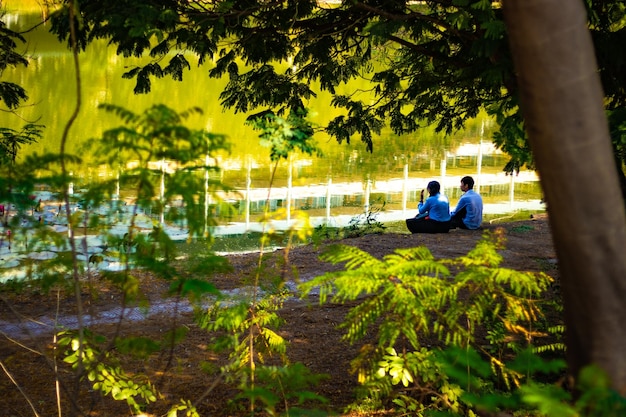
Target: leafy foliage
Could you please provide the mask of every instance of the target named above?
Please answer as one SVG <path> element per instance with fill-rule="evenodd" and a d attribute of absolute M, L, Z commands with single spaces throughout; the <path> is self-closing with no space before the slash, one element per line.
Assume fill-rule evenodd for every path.
<path fill-rule="evenodd" d="M 27 284 L 47 292 L 54 288 L 72 291 L 76 286 L 75 301 L 78 311 L 78 330 L 62 333 L 58 344 L 64 361 L 71 365 L 76 379 L 88 379 L 96 390 L 117 400 L 125 401 L 135 414 L 160 398 L 156 388 L 144 375 L 128 375 L 121 365 L 126 355 L 145 358 L 172 348 L 186 333 L 174 323 L 162 340 L 123 336 L 119 329 L 108 340 L 92 332 L 82 319 L 83 304 L 80 289 L 90 284 L 79 279 L 91 276 L 90 271 L 97 263 L 119 261 L 123 269 L 100 271 L 99 277 L 120 290 L 122 298 L 118 320 L 120 325 L 128 305 L 146 306 L 137 268 L 150 271 L 154 277 L 170 281 L 172 290 L 177 295 L 198 300 L 206 294 L 220 294 L 209 280 L 213 273 L 228 268 L 227 262 L 209 253 L 212 220 L 201 207 L 199 193 L 227 189 L 218 181 L 206 182 L 204 172 L 220 170 L 217 166 L 210 165 L 208 156 L 227 148 L 225 136 L 186 128 L 182 121 L 200 110 L 195 108 L 179 113 L 163 105 L 154 105 L 140 115 L 118 106 L 102 105 L 104 109 L 119 116 L 126 125 L 107 131 L 78 157 L 70 155 L 33 155 L 9 165 L 1 165 L 0 198 L 9 204 L 5 215 L 12 232 L 9 239 L 10 251 L 18 253 L 52 253 L 49 259 L 38 261 L 27 258 L 18 268 L 25 269 Z M 177 212 L 167 218 L 183 221 L 190 237 L 202 240 L 205 245 L 202 279 L 182 274 L 171 265 L 177 254 L 173 240 L 164 230 L 167 209 Z M 35 185 L 47 187 L 55 193 L 60 190 L 60 206 L 54 217 L 34 199 Z M 102 164 L 115 169 L 119 174 L 110 179 L 86 174 L 91 164 Z M 140 216 L 150 221 L 152 229 L 146 233 L 137 223 Z M 193 404 L 183 401 L 175 407 L 193 414 Z M 60 168 L 63 163 L 78 172 L 77 176 L 65 174 Z M 175 166 L 174 170 L 165 172 L 163 160 Z M 69 191 L 75 185 L 81 190 L 77 195 Z M 75 239 L 75 231 L 84 234 L 85 239 Z M 100 243 L 96 247 L 91 244 L 97 235 Z M 128 205 L 126 195 L 136 198 Z M 178 198 L 183 202 L 175 205 L 171 203 Z M 80 395 L 79 391 L 70 391 L 69 395 Z"/>
<path fill-rule="evenodd" d="M 0 127 L 0 164 L 15 163 L 20 149 L 23 145 L 31 144 L 39 140 L 42 135 L 43 126 L 35 124 L 27 123 L 19 132 L 13 129 Z"/>
<path fill-rule="evenodd" d="M 139 375 L 130 376 L 116 363 L 115 356 L 110 352 L 102 349 L 97 342 L 98 337 L 80 337 L 69 332 L 60 333 L 58 343 L 59 347 L 66 350 L 63 361 L 72 365 L 73 369 L 83 372 L 82 377 L 86 376 L 93 384 L 93 388 L 107 395 L 111 395 L 114 399 L 126 401 L 129 406 L 135 413 L 139 413 L 146 403 L 157 401 L 158 394 L 152 385 L 145 376 Z M 93 336 L 88 331 L 85 336 Z"/>
<path fill-rule="evenodd" d="M 20 66 L 27 67 L 29 62 L 26 56 L 21 53 L 17 52 L 18 42 L 22 43 L 26 42 L 25 38 L 20 34 L 12 30 L 8 29 L 6 22 L 2 19 L 4 11 L 0 9 L 0 102 L 3 102 L 4 106 L 3 112 L 11 112 L 17 109 L 21 103 L 28 100 L 28 96 L 26 90 L 18 84 L 12 82 L 4 81 L 1 78 L 5 70 L 9 68 L 16 68 Z M 26 123 L 22 129 L 18 131 L 0 126 L 0 165 L 10 163 L 15 163 L 17 155 L 22 145 L 36 142 L 41 136 L 43 126 L 33 123 Z"/>
<path fill-rule="evenodd" d="M 332 227 L 326 224 L 317 225 L 312 236 L 312 242 L 318 244 L 327 239 L 337 240 L 345 238 L 356 237 L 371 234 L 377 234 L 384 233 L 387 226 L 378 220 L 378 214 L 385 209 L 385 201 L 379 206 L 375 203 L 371 206 L 363 213 L 355 216 L 351 218 L 347 226 L 341 227 Z"/>
<path fill-rule="evenodd" d="M 150 92 L 152 80 L 168 76 L 178 80 L 191 68 L 190 57 L 196 57 L 198 65 L 210 64 L 209 75 L 216 78 L 228 77 L 228 83 L 220 95 L 223 105 L 238 112 L 272 112 L 278 115 L 304 109 L 315 94 L 312 83 L 333 95 L 332 105 L 343 111 L 323 128 L 341 143 L 358 137 L 373 151 L 375 136 L 387 125 L 397 134 L 417 131 L 425 122 L 436 125 L 437 131 L 451 133 L 484 109 L 493 116 L 499 127 L 493 135 L 494 143 L 512 157 L 504 169 L 511 173 L 534 165 L 519 109 L 518 91 L 500 2 L 480 0 L 456 1 L 429 1 L 417 3 L 345 2 L 329 5 L 310 0 L 293 2 L 249 2 L 243 1 L 193 2 L 169 0 L 164 2 L 115 0 L 105 10 L 96 0 L 82 0 L 80 10 L 79 44 L 83 48 L 94 39 L 103 38 L 118 46 L 117 53 L 126 57 L 150 57 L 145 65 L 132 67 L 123 77 L 136 79 L 135 93 Z M 589 27 L 593 37 L 608 110 L 624 108 L 624 55 L 616 52 L 614 46 L 622 43 L 626 32 L 623 1 L 586 1 Z M 68 39 L 67 10 L 62 10 L 53 20 L 52 30 L 62 39 Z M 342 91 L 346 81 L 364 78 L 372 85 L 367 91 Z"/>
<path fill-rule="evenodd" d="M 147 212 L 163 214 L 166 206 L 175 207 L 171 200 L 181 197 L 185 205 L 186 223 L 192 236 L 201 236 L 206 234 L 207 219 L 203 217 L 203 200 L 197 197 L 199 192 L 207 187 L 209 192 L 228 189 L 222 184 L 212 179 L 206 180 L 196 173 L 218 171 L 219 167 L 206 165 L 202 158 L 212 156 L 219 150 L 229 150 L 225 136 L 200 130 L 192 130 L 183 126 L 181 122 L 195 113 L 201 113 L 200 108 L 191 108 L 179 114 L 163 105 L 155 105 L 139 115 L 118 106 L 104 104 L 99 106 L 107 111 L 115 114 L 125 122 L 125 126 L 105 131 L 99 142 L 95 154 L 102 162 L 119 170 L 119 181 L 122 186 L 136 186 L 138 196 L 136 208 Z M 152 235 L 153 239 L 167 239 L 158 226 Z M 132 158 L 137 162 L 130 170 L 121 163 Z M 177 214 L 173 213 L 172 218 L 179 218 Z"/>
<path fill-rule="evenodd" d="M 379 233 L 384 232 L 386 226 L 378 220 L 379 213 L 383 211 L 386 204 L 384 200 L 379 206 L 375 203 L 368 208 L 366 212 L 352 218 L 349 222 L 348 226 L 345 227 L 345 237 L 352 237 L 366 234 Z"/>
<path fill-rule="evenodd" d="M 211 275 L 230 269 L 228 261 L 210 252 L 212 218 L 201 192 L 229 191 L 228 187 L 206 174 L 220 169 L 209 163 L 216 152 L 228 149 L 225 136 L 186 128 L 183 120 L 201 111 L 196 107 L 179 113 L 163 105 L 154 105 L 140 114 L 119 106 L 104 104 L 101 108 L 118 116 L 125 124 L 104 132 L 101 138 L 91 141 L 79 157 L 68 155 L 35 155 L 5 168 L 13 173 L 1 181 L 3 201 L 12 201 L 15 212 L 9 216 L 14 233 L 14 250 L 24 251 L 54 249 L 58 255 L 39 262 L 28 260 L 29 283 L 46 291 L 84 285 L 76 278 L 88 273 L 92 263 L 115 260 L 120 262 L 122 269 L 99 271 L 99 277 L 118 289 L 123 294 L 118 326 L 122 324 L 125 308 L 131 305 L 147 306 L 138 269 L 151 272 L 151 276 L 169 281 L 171 294 L 187 298 L 199 308 L 211 299 L 210 310 L 199 314 L 199 320 L 213 341 L 213 349 L 229 351 L 230 363 L 221 370 L 219 380 L 237 384 L 241 390 L 238 400 L 248 400 L 253 411 L 257 404 L 269 413 L 277 415 L 283 409 L 291 415 L 318 413 L 309 406 L 325 400 L 307 388 L 321 380 L 322 376 L 312 374 L 301 364 L 290 364 L 286 355 L 287 344 L 277 331 L 281 322 L 277 313 L 288 294 L 285 284 L 287 257 L 277 265 L 266 265 L 261 258 L 256 276 L 242 284 L 249 285 L 250 292 L 229 299 L 211 284 Z M 145 376 L 126 374 L 120 359 L 126 355 L 146 359 L 169 348 L 172 359 L 174 347 L 187 332 L 174 322 L 162 341 L 141 337 L 124 337 L 119 328 L 109 341 L 95 334 L 80 320 L 76 333 L 63 333 L 59 346 L 64 348 L 63 361 L 72 365 L 77 379 L 89 378 L 96 390 L 125 402 L 137 413 L 160 398 L 156 388 Z M 286 118 L 272 117 L 257 120 L 277 165 L 294 151 L 313 152 L 317 150 L 311 141 L 312 129 L 303 116 L 294 114 Z M 285 233 L 274 227 L 274 222 L 284 222 L 288 212 L 281 210 L 264 214 L 265 232 L 260 238 L 263 249 L 276 241 L 281 245 L 307 241 L 311 234 L 307 216 L 293 214 L 292 228 Z M 53 221 L 56 225 L 65 222 L 71 233 L 55 231 L 36 216 L 43 216 L 32 197 L 35 183 L 62 190 L 68 204 L 61 206 Z M 165 230 L 170 222 L 182 222 L 189 237 L 204 245 L 202 253 L 190 262 L 188 270 L 181 272 L 172 265 L 178 255 L 175 244 Z M 180 412 L 192 416 L 198 415 L 194 404 L 184 398 L 170 409 L 170 416 Z M 87 165 L 105 166 L 116 174 L 103 179 L 84 174 Z M 75 176 L 58 172 L 63 163 L 80 174 Z M 87 241 L 96 234 L 101 240 L 99 247 L 92 247 Z M 74 237 L 76 230 L 88 237 L 78 246 Z M 76 295 L 79 318 L 83 301 Z M 76 196 L 68 191 L 75 186 L 81 190 Z M 14 223 L 28 219 L 28 224 Z"/>
<path fill-rule="evenodd" d="M 251 414 L 260 405 L 268 415 L 279 415 L 280 408 L 284 408 L 285 415 L 325 415 L 318 410 L 300 407 L 312 403 L 325 403 L 326 399 L 307 388 L 317 384 L 326 376 L 313 374 L 301 363 L 291 364 L 287 356 L 288 343 L 277 331 L 282 322 L 278 313 L 286 299 L 292 295 L 286 286 L 285 270 L 288 266 L 288 252 L 290 247 L 298 242 L 306 242 L 311 234 L 307 216 L 300 215 L 287 231 L 281 232 L 273 227 L 273 222 L 284 220 L 287 214 L 284 209 L 273 212 L 266 212 L 263 218 L 264 230 L 260 243 L 259 264 L 253 276 L 241 282 L 245 287 L 231 296 L 220 295 L 211 302 L 208 308 L 203 305 L 196 308 L 197 323 L 210 333 L 211 343 L 210 349 L 217 352 L 228 351 L 228 363 L 220 369 L 227 381 L 237 383 L 241 392 L 234 400 L 248 400 Z M 269 265 L 263 251 L 273 241 L 286 242 L 286 252 L 282 262 L 277 265 Z M 290 137 L 289 130 L 278 134 L 280 143 Z M 271 158 L 277 155 L 272 147 Z"/>
<path fill-rule="evenodd" d="M 594 366 L 584 367 L 577 379 L 576 391 L 581 394 L 575 399 L 570 388 L 559 384 L 548 384 L 540 380 L 547 375 L 560 373 L 566 366 L 562 359 L 546 360 L 538 356 L 529 349 L 522 351 L 506 366 L 526 374 L 527 379 L 519 388 L 511 392 L 487 391 L 481 388 L 482 383 L 480 378 L 485 376 L 490 366 L 475 350 L 448 349 L 439 356 L 447 375 L 462 386 L 469 387 L 460 398 L 467 406 L 485 413 L 495 413 L 501 410 L 515 410 L 520 415 L 565 417 L 584 416 L 615 416 L 623 414 L 626 409 L 626 399 L 610 388 L 605 372 Z M 439 415 L 457 416 L 457 413 L 447 412 Z"/>
<path fill-rule="evenodd" d="M 507 357 L 545 334 L 534 329 L 543 313 L 539 297 L 553 279 L 542 273 L 530 273 L 511 270 L 499 266 L 502 259 L 497 250 L 503 247 L 503 237 L 500 233 L 488 234 L 467 255 L 454 259 L 436 260 L 426 247 L 400 249 L 379 259 L 355 247 L 335 245 L 322 253 L 321 260 L 345 264 L 345 270 L 327 273 L 299 286 L 305 295 L 319 287 L 321 304 L 330 298 L 335 302 L 360 301 L 349 312 L 340 327 L 345 330 L 345 339 L 354 343 L 373 331 L 377 339 L 376 345 L 363 348 L 353 364 L 366 395 L 378 401 L 388 398 L 403 409 L 421 414 L 430 409 L 446 409 L 455 413 L 462 408 L 461 394 L 467 390 L 450 379 L 452 374 L 442 368 L 436 353 L 444 346 L 458 347 L 464 351 L 473 347 L 488 358 L 489 364 L 478 373 L 482 391 L 485 386 L 495 387 L 498 381 L 502 381 L 507 389 L 518 388 L 526 376 L 519 370 L 504 363 L 502 355 L 493 356 L 479 333 L 499 329 L 508 341 Z"/>
<path fill-rule="evenodd" d="M 277 162 L 282 159 L 286 159 L 297 150 L 307 154 L 311 154 L 315 153 L 320 154 L 319 150 L 312 141 L 314 131 L 310 124 L 306 119 L 307 112 L 303 109 L 289 114 L 287 118 L 279 117 L 270 112 L 252 116 L 248 118 L 248 123 L 261 132 L 259 136 L 261 144 L 266 147 L 270 148 L 270 161 Z"/>
<path fill-rule="evenodd" d="M 276 411 L 282 402 L 292 402 L 297 405 L 288 408 L 284 415 L 289 416 L 326 416 L 325 411 L 308 409 L 300 407 L 308 402 L 327 403 L 326 399 L 310 390 L 309 387 L 318 383 L 325 376 L 312 374 L 301 362 L 279 366 L 263 366 L 256 370 L 256 380 L 258 385 L 253 388 L 245 388 L 238 397 L 247 399 L 252 402 L 260 402 L 268 415 L 280 415 Z"/>
<path fill-rule="evenodd" d="M 167 76 L 180 80 L 191 65 L 181 49 L 195 53 L 199 63 L 214 61 L 210 76 L 228 75 L 230 81 L 221 96 L 223 104 L 244 112 L 267 107 L 255 119 L 277 162 L 296 149 L 309 152 L 315 149 L 308 141 L 314 131 L 302 116 L 306 101 L 315 95 L 309 86 L 313 81 L 334 95 L 332 104 L 346 113 L 330 121 L 326 129 L 341 142 L 358 135 L 373 150 L 373 137 L 387 122 L 396 133 L 415 131 L 423 120 L 437 124 L 437 130 L 451 132 L 485 105 L 503 127 L 497 143 L 514 157 L 510 171 L 530 162 L 517 109 L 516 88 L 499 7 L 488 0 L 391 4 L 348 2 L 335 6 L 320 6 L 314 1 L 276 3 L 112 0 L 105 9 L 99 1 L 69 2 L 54 18 L 53 29 L 62 39 L 70 36 L 70 24 L 79 23 L 77 46 L 85 48 L 92 39 L 108 38 L 122 55 L 140 57 L 147 53 L 153 61 L 132 69 L 124 76 L 137 79 L 136 93 L 149 92 L 151 79 Z M 401 250 L 381 260 L 353 248 L 335 247 L 323 257 L 332 262 L 345 262 L 348 270 L 323 276 L 301 287 L 306 291 L 320 285 L 323 303 L 330 297 L 337 301 L 364 300 L 346 317 L 346 338 L 354 342 L 374 328 L 379 342 L 363 350 L 353 363 L 369 397 L 382 401 L 387 398 L 402 409 L 417 414 L 443 410 L 458 414 L 482 403 L 466 396 L 471 391 L 491 392 L 503 381 L 505 390 L 512 391 L 543 365 L 520 350 L 542 335 L 533 327 L 542 313 L 537 298 L 550 282 L 546 276 L 500 269 L 499 238 L 484 241 L 463 258 L 436 261 L 425 247 Z M 121 162 L 132 156 L 139 164 L 121 173 L 120 182 L 134 187 L 138 200 L 134 209 L 163 216 L 174 196 L 183 195 L 191 235 L 207 235 L 207 218 L 199 215 L 197 171 L 214 169 L 198 162 L 198 154 L 223 148 L 223 136 L 186 129 L 180 121 L 198 109 L 180 114 L 158 105 L 139 115 L 120 107 L 104 105 L 127 124 L 105 133 L 97 154 L 102 162 L 122 170 Z M 246 298 L 218 302 L 199 318 L 206 329 L 228 335 L 215 338 L 214 347 L 226 347 L 232 353 L 226 370 L 241 383 L 243 398 L 249 399 L 253 412 L 258 401 L 269 414 L 277 413 L 279 398 L 322 400 L 305 387 L 318 380 L 299 365 L 276 366 L 272 361 L 285 364 L 286 343 L 275 330 L 280 323 L 276 312 L 286 295 L 281 277 L 262 278 L 263 256 Z M 217 291 L 206 281 L 180 279 L 168 264 L 174 255 L 170 241 L 157 224 L 149 235 L 139 235 L 133 222 L 124 236 L 109 234 L 109 242 L 126 265 L 124 271 L 104 276 L 123 290 L 124 301 L 141 299 L 138 282 L 130 266 L 140 265 L 175 283 L 176 291 L 199 298 Z M 91 378 L 95 388 L 126 402 L 136 411 L 157 397 L 150 382 L 129 377 L 116 363 L 113 350 L 102 348 L 82 326 L 76 336 L 69 334 L 60 341 L 67 349 L 66 361 L 74 366 L 78 376 Z M 47 177 L 66 192 L 72 180 L 64 173 L 55 175 L 54 164 L 81 162 L 80 158 L 62 155 L 37 159 L 45 163 L 15 167 L 10 181 L 17 186 L 16 206 L 25 219 L 34 220 L 35 208 L 28 198 L 35 182 L 32 166 L 51 171 Z M 78 211 L 70 213 L 69 196 L 65 195 L 69 230 L 107 227 L 97 210 L 113 196 L 114 183 L 110 181 L 87 186 Z M 623 5 L 619 2 L 586 2 L 597 45 L 613 45 L 624 35 Z M 597 48 L 610 110 L 622 108 L 621 68 L 622 57 Z M 599 412 L 620 410 L 620 401 L 606 393 L 605 379 L 593 373 L 581 376 L 582 388 L 593 393 L 574 406 Z M 118 339 L 115 344 L 120 351 L 148 355 L 160 345 L 144 339 Z M 538 404 L 543 412 L 571 414 L 566 406 L 552 407 L 551 398 L 540 397 L 532 386 L 525 393 L 526 402 Z M 342 95 L 341 84 L 361 75 L 374 81 L 373 91 Z M 433 355 L 444 345 L 466 357 L 461 373 L 447 368 L 445 355 Z M 3 84 L 3 98 L 10 108 L 27 97 L 19 87 Z M 76 277 L 79 271 L 78 252 L 70 232 L 71 259 L 64 259 Z M 2 30 L 3 52 L 13 51 L 16 34 Z M 198 415 L 193 403 L 183 400 L 170 411 Z M 476 330 L 482 327 L 498 350 L 486 349 Z M 171 175 L 162 166 L 165 159 L 175 161 L 181 168 Z M 21 243 L 28 251 L 31 237 L 24 231 Z M 263 242 L 279 235 L 270 228 Z M 80 12 L 74 23 L 66 19 L 72 12 Z M 119 212 L 120 206 L 111 205 L 107 215 Z M 24 63 L 12 54 L 6 63 Z M 44 243 L 63 242 L 58 234 Z M 216 268 L 224 266 L 210 258 L 208 264 Z M 284 384 L 293 384 L 295 391 L 287 392 Z M 69 268 L 55 275 L 67 278 Z M 172 218 L 179 218 L 176 210 L 168 211 Z"/>
<path fill-rule="evenodd" d="M 19 66 L 28 67 L 28 61 L 25 56 L 17 52 L 18 42 L 25 43 L 25 38 L 20 34 L 7 28 L 6 22 L 0 18 L 0 77 L 7 68 L 11 67 L 15 68 Z M 4 102 L 7 109 L 14 109 L 18 107 L 20 103 L 27 100 L 28 96 L 24 88 L 14 83 L 4 81 L 0 81 L 0 101 Z M 3 17 L 4 11 L 0 11 L 0 17 Z"/>

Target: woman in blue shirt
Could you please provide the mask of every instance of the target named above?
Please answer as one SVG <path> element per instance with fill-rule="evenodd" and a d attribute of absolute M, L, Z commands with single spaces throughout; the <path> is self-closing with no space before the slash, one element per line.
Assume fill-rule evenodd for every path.
<path fill-rule="evenodd" d="M 440 193 L 440 184 L 436 181 L 432 181 L 427 184 L 427 189 L 430 196 L 424 202 L 424 191 L 422 190 L 418 207 L 419 214 L 414 218 L 406 219 L 407 228 L 413 233 L 447 233 L 450 228 L 450 213 L 449 202 L 446 196 Z"/>

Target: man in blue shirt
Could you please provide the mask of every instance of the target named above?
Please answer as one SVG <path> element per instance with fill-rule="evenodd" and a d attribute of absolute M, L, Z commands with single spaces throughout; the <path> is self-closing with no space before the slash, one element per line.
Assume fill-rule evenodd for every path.
<path fill-rule="evenodd" d="M 461 180 L 460 188 L 464 193 L 459 200 L 455 209 L 450 213 L 451 217 L 450 228 L 477 229 L 481 226 L 482 220 L 483 203 L 480 195 L 473 190 L 474 184 L 473 178 L 469 176 L 465 176 Z"/>

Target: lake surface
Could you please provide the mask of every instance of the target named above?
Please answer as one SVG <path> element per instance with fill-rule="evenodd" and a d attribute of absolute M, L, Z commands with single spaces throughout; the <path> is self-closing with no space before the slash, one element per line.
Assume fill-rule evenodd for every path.
<path fill-rule="evenodd" d="M 100 136 L 104 131 L 121 125 L 120 120 L 96 108 L 101 102 L 119 105 L 138 113 L 156 103 L 162 103 L 179 112 L 198 105 L 204 114 L 189 119 L 189 126 L 227 135 L 232 145 L 232 153 L 219 155 L 217 161 L 222 170 L 219 178 L 238 192 L 221 196 L 238 207 L 237 213 L 221 220 L 217 233 L 232 234 L 255 229 L 258 216 L 264 211 L 268 194 L 271 208 L 281 207 L 307 211 L 315 224 L 344 226 L 353 218 L 369 211 L 380 209 L 377 220 L 392 221 L 414 216 L 420 192 L 431 179 L 439 180 L 453 207 L 461 194 L 458 187 L 461 176 L 472 175 L 476 181 L 476 188 L 484 197 L 486 215 L 505 216 L 520 210 L 543 211 L 538 175 L 531 171 L 523 171 L 517 176 L 507 176 L 502 170 L 509 157 L 495 150 L 489 139 L 494 126 L 492 121 L 484 115 L 468 123 L 465 130 L 451 135 L 437 134 L 429 127 L 412 134 L 399 136 L 387 131 L 374 138 L 374 153 L 368 153 L 358 137 L 349 144 L 338 144 L 334 139 L 321 135 L 316 140 L 323 153 L 321 157 L 297 154 L 280 164 L 270 194 L 268 188 L 271 169 L 269 150 L 260 145 L 257 132 L 244 123 L 246 116 L 220 108 L 218 97 L 226 81 L 208 79 L 208 66 L 198 67 L 192 63 L 192 70 L 184 75 L 183 83 L 165 79 L 154 81 L 151 94 L 133 95 L 134 81 L 121 78 L 131 64 L 142 63 L 139 59 L 123 60 L 115 55 L 115 48 L 98 41 L 80 55 L 83 106 L 69 137 L 69 152 L 77 152 L 82 144 Z M 25 87 L 30 95 L 29 106 L 20 109 L 18 117 L 2 116 L 1 126 L 19 129 L 26 120 L 45 125 L 44 138 L 39 143 L 22 148 L 24 153 L 58 152 L 63 129 L 74 107 L 76 94 L 72 57 L 66 46 L 61 44 L 43 26 L 27 34 L 28 43 L 25 47 L 31 58 L 29 67 L 5 72 L 4 77 Z M 341 113 L 330 106 L 330 95 L 321 94 L 309 103 L 312 121 L 321 125 Z M 80 180 L 114 176 L 114 172 L 92 165 L 86 157 L 74 188 L 80 190 Z M 22 30 L 31 26 L 41 18 L 36 14 L 6 14 L 4 19 L 12 30 Z M 355 82 L 344 87 L 346 91 L 365 89 L 366 85 Z"/>

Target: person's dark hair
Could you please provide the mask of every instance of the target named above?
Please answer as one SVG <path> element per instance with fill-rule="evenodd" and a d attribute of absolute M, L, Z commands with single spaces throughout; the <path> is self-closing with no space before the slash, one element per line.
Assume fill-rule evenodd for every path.
<path fill-rule="evenodd" d="M 440 186 L 439 182 L 435 181 L 430 181 L 427 186 L 429 193 L 432 197 L 440 192 Z"/>
<path fill-rule="evenodd" d="M 470 176 L 466 176 L 461 179 L 461 181 L 462 183 L 468 186 L 469 189 L 473 189 L 474 185 L 474 181 L 472 177 Z"/>

